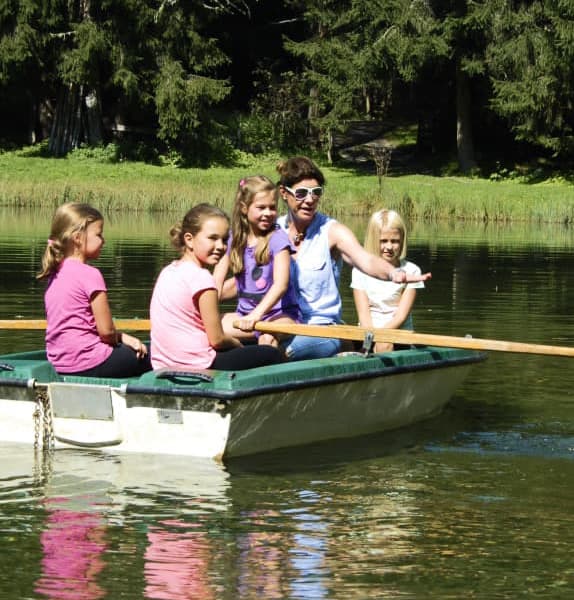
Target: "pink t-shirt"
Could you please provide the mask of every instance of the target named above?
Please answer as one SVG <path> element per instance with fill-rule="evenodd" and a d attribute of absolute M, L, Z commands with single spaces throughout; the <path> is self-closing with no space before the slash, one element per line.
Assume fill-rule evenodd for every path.
<path fill-rule="evenodd" d="M 91 309 L 90 301 L 94 293 L 107 290 L 103 276 L 97 268 L 73 259 L 65 259 L 56 273 L 51 277 L 44 297 L 47 320 L 47 326 L 45 339 L 48 359 L 59 373 L 75 373 L 96 367 L 105 361 L 112 353 L 113 347 L 101 340 L 97 331 L 94 315 Z"/>
<path fill-rule="evenodd" d="M 209 341 L 199 310 L 198 303 L 200 292 L 216 288 L 215 282 L 210 272 L 190 261 L 176 260 L 164 268 L 159 275 L 153 291 L 150 307 L 151 333 L 151 361 L 154 369 L 165 367 L 182 366 L 197 368 L 209 368 L 215 359 L 216 353 Z"/>

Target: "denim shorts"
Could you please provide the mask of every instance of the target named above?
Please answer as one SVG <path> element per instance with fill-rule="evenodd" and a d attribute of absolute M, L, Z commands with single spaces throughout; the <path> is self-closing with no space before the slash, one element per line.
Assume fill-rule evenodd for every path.
<path fill-rule="evenodd" d="M 336 338 L 326 338 L 297 335 L 293 337 L 285 349 L 285 353 L 288 360 L 301 360 L 317 358 L 324 358 L 336 355 L 341 350 L 341 340 Z"/>

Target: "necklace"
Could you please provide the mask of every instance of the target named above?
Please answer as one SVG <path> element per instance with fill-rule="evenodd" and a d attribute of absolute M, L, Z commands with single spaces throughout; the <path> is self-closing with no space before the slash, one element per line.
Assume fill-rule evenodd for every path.
<path fill-rule="evenodd" d="M 306 233 L 305 231 L 301 232 L 297 231 L 293 222 L 289 219 L 288 223 L 289 227 L 289 231 L 294 230 L 295 230 L 295 234 L 292 237 L 293 242 L 295 246 L 297 246 L 304 240 Z"/>

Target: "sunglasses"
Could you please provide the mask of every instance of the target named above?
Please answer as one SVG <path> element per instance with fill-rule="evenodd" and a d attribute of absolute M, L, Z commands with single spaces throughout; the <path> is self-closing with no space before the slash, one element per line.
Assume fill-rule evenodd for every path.
<path fill-rule="evenodd" d="M 301 201 L 305 200 L 309 194 L 313 197 L 318 198 L 322 197 L 323 191 L 323 187 L 315 187 L 311 188 L 305 187 L 301 187 L 294 189 L 284 186 L 287 191 L 294 196 L 296 200 Z"/>

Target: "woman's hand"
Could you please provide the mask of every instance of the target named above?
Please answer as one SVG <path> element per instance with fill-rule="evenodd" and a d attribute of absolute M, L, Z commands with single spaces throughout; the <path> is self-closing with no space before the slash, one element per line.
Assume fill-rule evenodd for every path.
<path fill-rule="evenodd" d="M 419 275 L 406 274 L 402 269 L 392 269 L 392 265 L 387 261 L 368 252 L 361 246 L 354 234 L 347 226 L 337 222 L 330 227 L 328 233 L 329 239 L 329 243 L 331 250 L 336 249 L 340 254 L 345 262 L 367 274 L 380 279 L 394 282 L 395 283 L 412 283 L 422 281 L 426 281 L 432 277 L 431 273 L 427 273 Z"/>
<path fill-rule="evenodd" d="M 401 268 L 396 268 L 390 272 L 388 276 L 388 280 L 398 284 L 407 283 L 411 283 L 415 282 L 426 281 L 432 277 L 432 273 L 419 274 L 421 275 L 408 274 Z"/>

